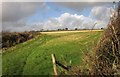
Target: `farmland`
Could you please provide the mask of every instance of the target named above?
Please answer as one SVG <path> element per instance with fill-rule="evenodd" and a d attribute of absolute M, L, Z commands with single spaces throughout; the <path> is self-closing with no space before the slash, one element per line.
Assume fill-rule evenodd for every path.
<path fill-rule="evenodd" d="M 96 30 L 91 32 L 89 31 L 78 31 L 68 32 L 70 31 L 62 32 L 44 32 L 40 35 L 39 36 L 28 41 L 23 43 L 21 43 L 12 47 L 8 48 L 7 50 L 3 50 L 3 52 L 4 52 L 2 57 L 3 63 L 3 67 L 2 65 L 3 71 L 2 69 L 3 75 L 50 75 L 52 74 L 53 76 L 53 67 L 51 59 L 51 54 L 55 54 L 58 61 L 59 61 L 63 64 L 70 65 L 70 59 L 71 61 L 71 66 L 79 66 L 82 62 L 82 58 L 84 54 L 92 50 L 92 49 L 97 43 L 98 42 L 103 31 L 99 30 Z"/>

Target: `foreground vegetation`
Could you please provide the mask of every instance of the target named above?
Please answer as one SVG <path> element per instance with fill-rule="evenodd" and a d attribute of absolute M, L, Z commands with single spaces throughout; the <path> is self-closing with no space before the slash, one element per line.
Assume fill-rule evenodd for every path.
<path fill-rule="evenodd" d="M 59 33 L 49 33 L 41 34 L 40 36 L 23 43 L 21 43 L 15 46 L 3 51 L 4 52 L 2 57 L 3 63 L 3 67 L 2 65 L 3 71 L 2 69 L 3 75 L 49 75 L 53 74 L 53 67 L 51 59 L 51 54 L 55 54 L 58 61 L 59 61 L 63 64 L 67 65 L 76 66 L 80 65 L 82 62 L 83 54 L 90 51 L 97 43 L 100 38 L 102 31 L 95 31 L 91 32 L 87 31 L 89 32 L 83 32 Z M 61 71 L 63 70 L 58 70 Z M 71 64 L 70 62 L 71 60 Z"/>
<path fill-rule="evenodd" d="M 116 75 L 120 76 L 120 8 L 119 6 L 118 10 L 117 14 L 118 13 L 114 18 L 113 16 L 110 20 L 110 23 L 108 23 L 108 28 L 106 29 L 101 37 L 101 39 L 96 47 L 95 51 L 95 55 L 93 57 L 94 59 L 93 64 L 94 62 L 93 67 L 94 70 L 93 74 L 98 75 Z"/>
<path fill-rule="evenodd" d="M 2 48 L 7 48 L 13 46 L 15 46 L 17 44 L 22 43 L 35 37 L 39 34 L 41 34 L 39 32 L 31 31 L 29 32 L 11 32 L 13 33 L 7 32 L 2 32 L 2 42 L 1 40 L 2 44 Z"/>

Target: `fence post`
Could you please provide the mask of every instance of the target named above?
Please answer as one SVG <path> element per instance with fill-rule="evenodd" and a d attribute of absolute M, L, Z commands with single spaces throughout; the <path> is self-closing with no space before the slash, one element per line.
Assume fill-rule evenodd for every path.
<path fill-rule="evenodd" d="M 51 54 L 52 58 L 53 66 L 54 71 L 54 75 L 58 75 L 57 71 L 56 62 L 55 54 Z"/>

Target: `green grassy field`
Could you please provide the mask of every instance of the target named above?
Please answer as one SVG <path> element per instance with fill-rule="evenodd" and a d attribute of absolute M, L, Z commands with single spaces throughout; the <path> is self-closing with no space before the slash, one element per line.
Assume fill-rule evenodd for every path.
<path fill-rule="evenodd" d="M 49 75 L 53 74 L 53 67 L 51 58 L 51 54 L 55 54 L 57 59 L 58 60 L 62 63 L 66 65 L 70 65 L 70 59 L 71 61 L 71 66 L 79 66 L 82 61 L 82 57 L 84 53 L 85 52 L 89 52 L 97 43 L 99 39 L 102 32 L 103 31 L 94 31 L 92 32 L 80 32 L 62 33 L 44 33 L 42 34 L 38 37 L 29 41 L 22 43 L 3 51 L 4 52 L 2 58 L 3 64 L 2 69 L 3 67 L 2 73 L 3 71 L 3 75 Z"/>

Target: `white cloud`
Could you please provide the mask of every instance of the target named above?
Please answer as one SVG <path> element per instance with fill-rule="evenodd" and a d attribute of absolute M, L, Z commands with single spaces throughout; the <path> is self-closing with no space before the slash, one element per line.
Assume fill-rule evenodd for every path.
<path fill-rule="evenodd" d="M 95 19 L 99 20 L 104 21 L 102 20 L 107 21 L 110 16 L 112 9 L 113 8 L 101 7 L 94 7 L 91 11 L 90 15 L 88 16 L 94 19 Z"/>
<path fill-rule="evenodd" d="M 55 29 L 62 28 L 60 29 L 66 28 L 66 27 L 70 29 L 74 29 L 74 27 L 79 27 L 82 23 L 85 18 L 83 15 L 79 15 L 75 14 L 74 15 L 67 13 L 65 13 L 60 16 L 61 17 L 49 19 L 47 22 L 44 22 L 44 28 L 49 29 Z"/>
<path fill-rule="evenodd" d="M 47 29 L 59 29 L 70 28 L 68 29 L 81 28 L 81 29 L 84 28 L 88 28 L 85 26 L 89 26 L 84 24 L 90 23 L 88 24 L 93 23 L 92 19 L 89 18 L 82 15 L 72 14 L 74 15 L 67 13 L 65 13 L 60 16 L 61 17 L 49 19 L 47 22 L 44 22 L 44 27 L 42 28 Z"/>
<path fill-rule="evenodd" d="M 90 17 L 86 17 L 83 15 L 72 14 L 66 13 L 63 14 L 59 17 L 50 19 L 46 22 L 43 23 L 43 28 L 46 29 L 60 29 L 58 28 L 62 29 L 68 27 L 66 28 L 72 29 L 76 28 L 83 29 L 91 29 L 96 22 L 97 22 L 97 26 L 96 24 L 95 29 L 99 29 L 103 27 L 107 27 L 107 26 L 111 12 L 110 13 L 111 8 L 103 7 L 94 7 L 91 11 L 90 15 L 88 16 Z"/>
<path fill-rule="evenodd" d="M 94 7 L 91 11 L 90 15 L 88 16 L 91 18 L 97 21 L 98 22 L 97 26 L 98 24 L 98 27 L 106 27 L 109 22 L 110 16 L 112 14 L 113 10 L 113 8 L 101 7 Z"/>

